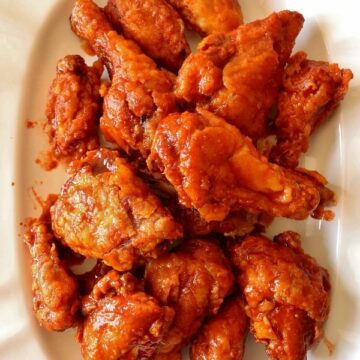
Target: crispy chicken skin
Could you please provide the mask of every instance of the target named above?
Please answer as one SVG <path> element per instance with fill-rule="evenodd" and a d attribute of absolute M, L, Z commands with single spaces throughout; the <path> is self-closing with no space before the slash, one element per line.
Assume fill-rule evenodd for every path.
<path fill-rule="evenodd" d="M 353 76 L 351 70 L 347 69 L 340 69 L 338 65 L 322 61 L 308 60 L 305 52 L 298 52 L 290 59 L 283 77 L 283 88 L 280 94 L 278 106 L 278 115 L 275 122 L 277 141 L 277 145 L 272 149 L 270 157 L 272 161 L 286 167 L 297 167 L 301 153 L 306 152 L 308 148 L 310 135 L 325 121 L 329 118 L 344 97 L 348 89 L 349 82 Z"/>
<path fill-rule="evenodd" d="M 205 221 L 222 221 L 233 211 L 241 209 L 258 212 L 265 212 L 273 216 L 279 216 L 300 219 L 304 219 L 318 206 L 320 199 L 318 185 L 313 184 L 309 181 L 303 181 L 295 172 L 291 172 L 267 161 L 265 157 L 261 156 L 249 138 L 242 135 L 239 130 L 222 119 L 209 112 L 199 109 L 197 113 L 184 112 L 172 114 L 160 121 L 157 129 L 148 163 L 149 168 L 158 169 L 164 173 L 167 179 L 175 188 L 179 196 L 179 200 L 184 206 L 196 208 Z"/>
<path fill-rule="evenodd" d="M 60 196 L 51 209 L 52 226 L 55 233 L 64 243 L 75 251 L 85 256 L 103 259 L 105 263 L 120 271 L 127 271 L 147 257 L 155 257 L 164 249 L 166 244 L 182 236 L 181 226 L 176 223 L 168 210 L 164 208 L 159 199 L 153 195 L 148 187 L 135 173 L 133 168 L 123 159 L 119 157 L 117 152 L 104 149 L 88 153 L 83 166 L 75 175 L 70 178 L 62 188 Z"/>
<path fill-rule="evenodd" d="M 206 316 L 216 314 L 225 297 L 231 292 L 234 282 L 234 278 L 228 262 L 221 250 L 214 242 L 208 240 L 194 239 L 186 242 L 175 252 L 163 255 L 157 259 L 151 261 L 146 265 L 145 278 L 145 289 L 162 304 L 174 307 L 176 314 L 170 330 L 157 350 L 157 354 L 168 354 L 180 350 L 183 345 L 187 344 L 200 327 L 202 322 Z"/>
<path fill-rule="evenodd" d="M 135 151 L 146 157 L 150 147 L 151 135 L 156 127 L 158 119 L 172 112 L 176 111 L 177 107 L 173 91 L 175 76 L 167 71 L 158 69 L 154 61 L 145 55 L 135 43 L 116 33 L 100 8 L 90 0 L 76 0 L 72 11 L 71 20 L 72 30 L 81 38 L 87 40 L 100 59 L 104 61 L 112 77 L 112 84 L 104 99 L 104 113 L 100 121 L 100 127 L 107 140 L 117 143 L 121 148 L 127 152 Z"/>
<path fill-rule="evenodd" d="M 32 264 L 32 279 L 33 309 L 38 322 L 44 328 L 49 331 L 62 331 L 74 326 L 77 320 L 78 311 L 81 305 L 80 297 L 78 291 L 78 284 L 75 277 L 67 268 L 64 263 L 60 260 L 55 242 L 55 238 L 48 223 L 42 218 L 38 219 L 33 219 L 25 235 L 25 241 L 27 245 L 31 256 Z"/>
<path fill-rule="evenodd" d="M 199 44 L 197 52 L 187 58 L 179 72 L 175 92 L 178 98 L 190 103 L 199 105 L 217 114 L 236 126 L 245 134 L 254 139 L 261 137 L 266 131 L 266 121 L 270 110 L 277 100 L 283 68 L 292 51 L 295 39 L 302 27 L 304 19 L 300 13 L 287 11 L 274 13 L 265 19 L 246 24 L 229 33 L 219 33 L 208 36 Z"/>
<path fill-rule="evenodd" d="M 249 321 L 244 309 L 243 301 L 239 296 L 226 301 L 218 313 L 208 320 L 199 332 L 192 344 L 190 351 L 190 360 L 243 360 L 244 348 L 249 326 Z"/>
<path fill-rule="evenodd" d="M 82 57 L 78 55 L 69 55 L 58 61 L 56 72 L 56 76 L 51 85 L 48 95 L 46 109 L 47 122 L 45 125 L 45 129 L 48 134 L 53 154 L 56 158 L 60 159 L 72 157 L 78 158 L 84 156 L 88 150 L 96 149 L 99 145 L 97 132 L 100 115 L 101 105 L 101 100 L 99 92 L 101 75 L 103 71 L 102 65 L 97 61 L 92 67 L 88 67 Z"/>
<path fill-rule="evenodd" d="M 162 340 L 173 320 L 174 312 L 170 307 L 160 306 L 154 298 L 146 294 L 138 283 L 135 277 L 129 273 L 120 275 L 112 269 L 95 285 L 90 295 L 84 298 L 83 307 L 84 322 L 79 327 L 77 337 L 80 343 L 83 357 L 87 360 L 115 360 L 122 359 L 131 360 L 150 359 L 157 346 Z"/>
<path fill-rule="evenodd" d="M 299 234 L 289 231 L 276 236 L 273 241 L 261 236 L 248 236 L 242 241 L 231 247 L 230 251 L 232 260 L 239 271 L 238 281 L 246 301 L 246 311 L 251 320 L 251 329 L 257 340 L 266 344 L 268 356 L 275 360 L 302 360 L 306 358 L 306 351 L 321 335 L 321 328 L 328 315 L 330 298 L 330 287 L 328 271 L 318 265 L 315 259 L 305 254 L 301 247 Z"/>
<path fill-rule="evenodd" d="M 184 34 L 184 25 L 182 20 L 176 11 L 164 0 L 109 0 L 105 9 L 105 14 L 116 27 L 124 32 L 125 37 L 133 40 L 142 48 L 145 53 L 166 68 L 172 71 L 177 72 L 184 60 L 190 52 L 190 49 Z"/>
<path fill-rule="evenodd" d="M 227 32 L 233 30 L 243 23 L 243 18 L 240 6 L 237 0 L 167 0 L 181 15 L 188 24 L 190 28 L 198 32 L 202 35 L 210 34 L 216 32 Z"/>

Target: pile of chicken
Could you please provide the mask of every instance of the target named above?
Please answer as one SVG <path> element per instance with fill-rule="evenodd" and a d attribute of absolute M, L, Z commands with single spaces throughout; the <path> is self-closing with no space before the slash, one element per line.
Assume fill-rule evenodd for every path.
<path fill-rule="evenodd" d="M 297 168 L 301 154 L 307 151 L 310 136 L 319 125 L 327 120 L 347 92 L 351 71 L 326 62 L 309 60 L 303 51 L 290 56 L 295 40 L 304 22 L 303 15 L 292 11 L 274 13 L 264 19 L 245 24 L 236 0 L 109 0 L 105 8 L 100 8 L 91 0 L 75 0 L 70 20 L 72 30 L 99 59 L 90 67 L 79 55 L 69 55 L 59 61 L 49 93 L 46 111 L 48 121 L 46 128 L 54 158 L 67 164 L 70 177 L 58 194 L 49 197 L 39 218 L 31 220 L 25 237 L 32 259 L 33 306 L 38 321 L 46 330 L 61 331 L 75 326 L 84 359 L 170 359 L 181 359 L 182 347 L 189 345 L 191 360 L 239 360 L 243 358 L 245 340 L 249 329 L 258 342 L 264 343 L 270 360 L 304 360 L 308 349 L 321 338 L 323 324 L 329 313 L 330 282 L 328 272 L 303 251 L 298 233 L 287 231 L 270 240 L 261 234 L 276 216 L 300 220 L 309 217 L 331 219 L 331 213 L 325 207 L 334 201 L 334 195 L 326 186 L 326 179 L 317 172 Z M 204 37 L 192 54 L 184 33 L 185 25 Z M 95 268 L 77 276 L 71 267 L 87 258 L 97 258 Z M 276 142 L 271 148 L 262 146 L 268 136 L 276 136 Z M 101 146 L 100 133 L 113 147 Z M 101 80 L 104 65 L 111 81 Z"/>

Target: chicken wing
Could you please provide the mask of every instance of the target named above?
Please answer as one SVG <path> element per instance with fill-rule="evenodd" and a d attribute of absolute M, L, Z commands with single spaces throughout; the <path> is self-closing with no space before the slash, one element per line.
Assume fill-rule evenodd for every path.
<path fill-rule="evenodd" d="M 224 299 L 232 290 L 234 278 L 227 260 L 220 249 L 214 242 L 196 239 L 187 242 L 173 253 L 163 255 L 157 259 L 149 262 L 146 267 L 145 278 L 145 289 L 162 304 L 174 307 L 176 314 L 172 326 L 157 351 L 158 355 L 172 353 L 180 350 L 183 345 L 187 344 L 200 327 L 205 317 L 216 313 Z"/>
<path fill-rule="evenodd" d="M 204 39 L 198 46 L 198 51 L 187 58 L 179 72 L 175 92 L 177 97 L 191 104 L 197 104 L 217 114 L 236 126 L 245 134 L 254 139 L 264 135 L 266 131 L 266 121 L 270 111 L 277 99 L 281 82 L 281 77 L 284 66 L 291 53 L 295 39 L 302 27 L 304 19 L 301 14 L 289 11 L 283 11 L 278 13 L 274 13 L 265 19 L 246 24 L 231 32 L 211 35 Z"/>
<path fill-rule="evenodd" d="M 184 60 L 190 52 L 190 49 L 184 34 L 184 25 L 182 20 L 176 11 L 164 0 L 109 0 L 105 9 L 105 14 L 116 27 L 124 32 L 126 37 L 135 41 L 144 51 L 149 56 L 171 71 L 177 72 Z"/>
<path fill-rule="evenodd" d="M 90 0 L 76 0 L 71 17 L 72 30 L 80 37 L 88 41 L 96 53 L 105 63 L 112 77 L 112 84 L 104 99 L 104 114 L 100 121 L 100 127 L 107 140 L 117 143 L 121 148 L 127 152 L 135 151 L 141 153 L 145 158 L 149 150 L 153 131 L 156 127 L 158 119 L 172 112 L 176 111 L 177 107 L 173 91 L 175 76 L 167 71 L 158 69 L 154 61 L 142 53 L 139 47 L 132 41 L 125 38 L 114 31 L 100 8 Z"/>
<path fill-rule="evenodd" d="M 49 90 L 46 108 L 46 114 L 48 122 L 45 125 L 45 129 L 48 134 L 54 156 L 58 159 L 73 157 L 78 158 L 85 155 L 86 151 L 95 149 L 99 146 L 97 133 L 101 107 L 101 100 L 99 92 L 101 75 L 103 71 L 102 65 L 98 62 L 94 63 L 93 67 L 88 67 L 82 57 L 78 55 L 69 55 L 60 60 L 57 65 L 56 72 L 56 77 L 53 81 Z"/>
<path fill-rule="evenodd" d="M 191 29 L 195 30 L 202 35 L 210 34 L 216 32 L 227 32 L 236 28 L 243 23 L 243 18 L 240 6 L 237 0 L 166 0 L 180 13 Z"/>
<path fill-rule="evenodd" d="M 166 306 L 160 306 L 154 298 L 144 293 L 134 276 L 129 273 L 119 275 L 116 271 L 112 270 L 97 283 L 89 296 L 85 297 L 83 304 L 84 321 L 79 327 L 77 337 L 80 344 L 83 357 L 88 360 L 112 360 L 125 359 L 129 360 L 150 359 L 158 345 L 162 340 L 169 328 L 173 319 L 174 311 Z"/>
<path fill-rule="evenodd" d="M 283 88 L 280 94 L 278 106 L 278 115 L 275 121 L 277 144 L 272 150 L 270 156 L 270 160 L 286 167 L 297 167 L 300 155 L 307 151 L 310 136 L 318 126 L 328 119 L 344 97 L 348 89 L 349 82 L 353 76 L 351 70 L 347 69 L 340 69 L 337 64 L 331 64 L 321 61 L 308 60 L 305 52 L 299 52 L 290 59 L 283 77 Z"/>
<path fill-rule="evenodd" d="M 75 251 L 85 256 L 103 259 L 105 263 L 120 271 L 129 270 L 147 257 L 155 257 L 164 249 L 166 244 L 182 236 L 181 226 L 176 223 L 168 210 L 163 207 L 160 201 L 136 175 L 133 168 L 123 159 L 119 157 L 117 152 L 104 149 L 88 153 L 81 170 L 71 177 L 63 187 L 60 196 L 51 209 L 52 226 L 56 235 Z"/>
<path fill-rule="evenodd" d="M 249 321 L 244 309 L 243 301 L 239 296 L 228 300 L 220 309 L 218 313 L 207 321 L 193 341 L 190 351 L 190 360 L 243 360 L 244 348 L 249 326 Z"/>
<path fill-rule="evenodd" d="M 273 242 L 266 238 L 258 236 L 248 236 L 242 241 L 233 246 L 230 250 L 232 260 L 239 271 L 238 280 L 246 301 L 246 311 L 251 321 L 251 329 L 257 340 L 266 344 L 269 357 L 275 360 L 304 360 L 308 349 L 321 335 L 321 328 L 328 315 L 330 298 L 330 286 L 328 272 L 323 268 L 311 257 L 305 254 L 301 247 L 299 235 L 290 231 L 278 235 Z"/>
<path fill-rule="evenodd" d="M 77 281 L 74 275 L 68 270 L 66 266 L 59 257 L 57 248 L 55 242 L 55 238 L 51 230 L 48 212 L 47 208 L 39 219 L 32 219 L 28 229 L 25 234 L 25 242 L 27 245 L 31 256 L 32 266 L 32 279 L 33 309 L 38 322 L 41 326 L 50 331 L 62 331 L 75 325 L 81 304 Z"/>
<path fill-rule="evenodd" d="M 294 171 L 289 171 L 269 162 L 259 154 L 249 138 L 242 135 L 236 128 L 220 118 L 206 111 L 199 109 L 197 113 L 186 112 L 181 114 L 177 113 L 170 115 L 159 122 L 148 163 L 149 168 L 158 169 L 164 173 L 167 179 L 175 188 L 179 196 L 179 201 L 188 208 L 192 207 L 198 210 L 202 218 L 207 222 L 224 220 L 230 212 L 242 209 L 255 212 L 265 212 L 273 216 L 279 216 L 300 219 L 304 219 L 320 204 L 320 184 L 315 184 L 310 181 L 310 177 L 306 181 Z"/>

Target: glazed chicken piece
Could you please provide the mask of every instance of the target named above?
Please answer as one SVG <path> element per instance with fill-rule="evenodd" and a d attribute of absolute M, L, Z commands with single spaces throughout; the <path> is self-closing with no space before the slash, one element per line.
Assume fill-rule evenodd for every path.
<path fill-rule="evenodd" d="M 252 212 L 265 212 L 273 216 L 279 216 L 297 219 L 304 219 L 319 205 L 321 184 L 311 182 L 311 174 L 305 179 L 294 171 L 289 171 L 274 164 L 269 163 L 266 158 L 261 156 L 249 138 L 242 135 L 239 130 L 222 119 L 206 111 L 199 109 L 197 113 L 185 112 L 181 114 L 177 113 L 172 114 L 160 121 L 155 136 L 150 156 L 147 161 L 150 169 L 160 170 L 177 191 L 180 203 L 189 208 L 193 207 L 199 212 L 201 217 L 207 222 L 224 220 L 231 212 L 243 209 Z"/>
<path fill-rule="evenodd" d="M 244 134 L 256 139 L 266 134 L 266 121 L 271 109 L 276 102 L 278 96 L 283 68 L 291 53 L 295 39 L 302 27 L 304 19 L 302 15 L 296 12 L 283 11 L 278 13 L 274 13 L 265 19 L 246 24 L 229 33 L 221 33 L 210 35 L 199 44 L 197 52 L 187 58 L 179 72 L 175 92 L 178 98 L 187 102 L 191 105 L 198 105 L 224 118 L 230 123 L 239 128 Z"/>
<path fill-rule="evenodd" d="M 310 346 L 321 337 L 321 328 L 328 315 L 330 298 L 330 287 L 328 271 L 318 265 L 315 259 L 305 254 L 301 247 L 299 234 L 288 231 L 275 237 L 274 242 L 264 237 L 258 236 L 248 236 L 242 241 L 233 246 L 230 251 L 232 260 L 239 271 L 238 281 L 246 301 L 246 311 L 251 320 L 251 330 L 258 341 L 266 344 L 268 357 L 275 360 L 304 360 Z"/>
<path fill-rule="evenodd" d="M 142 49 L 145 53 L 166 68 L 172 71 L 177 72 L 185 59 L 190 52 L 190 49 L 184 34 L 184 25 L 182 20 L 176 11 L 164 0 L 109 0 L 105 9 L 105 14 L 116 27 L 119 31 L 123 31 L 126 37 L 135 41 Z"/>
<path fill-rule="evenodd" d="M 27 245 L 31 256 L 32 270 L 32 279 L 33 309 L 38 322 L 44 328 L 49 331 L 63 331 L 75 325 L 78 319 L 78 314 L 81 304 L 77 281 L 75 277 L 68 269 L 65 264 L 59 257 L 58 250 L 55 242 L 55 238 L 51 230 L 50 223 L 49 209 L 45 208 L 39 219 L 32 219 L 25 234 L 25 242 Z"/>
<path fill-rule="evenodd" d="M 135 277 L 129 273 L 121 275 L 112 270 L 103 277 L 95 286 L 90 295 L 84 298 L 83 307 L 84 322 L 79 326 L 77 337 L 80 344 L 83 357 L 87 360 L 113 360 L 124 359 L 129 360 L 150 359 L 159 344 L 168 330 L 174 317 L 174 312 L 170 307 L 162 306 L 152 297 L 145 293 Z"/>
<path fill-rule="evenodd" d="M 243 18 L 240 6 L 237 0 L 167 0 L 181 15 L 187 23 L 188 26 L 202 35 L 205 35 L 217 32 L 227 32 L 233 30 L 243 23 Z"/>
<path fill-rule="evenodd" d="M 175 353 L 188 343 L 193 335 L 197 332 L 206 316 L 216 314 L 224 299 L 232 290 L 234 279 L 229 263 L 218 246 L 214 241 L 197 239 L 193 239 L 184 243 L 179 249 L 172 253 L 165 254 L 147 264 L 145 274 L 145 289 L 163 305 L 174 307 L 176 314 L 172 326 L 157 350 L 157 359 L 166 359 L 166 354 Z"/>
<path fill-rule="evenodd" d="M 283 88 L 280 94 L 278 106 L 278 115 L 275 121 L 275 128 L 277 139 L 277 145 L 271 150 L 270 160 L 283 166 L 294 168 L 298 166 L 299 158 L 301 154 L 307 151 L 311 134 L 325 121 L 326 121 L 335 110 L 347 92 L 349 83 L 353 76 L 351 70 L 347 69 L 340 69 L 337 64 L 331 64 L 321 61 L 308 60 L 306 53 L 300 52 L 291 57 L 283 77 Z"/>
<path fill-rule="evenodd" d="M 248 332 L 249 325 L 249 321 L 244 309 L 243 300 L 239 296 L 226 301 L 217 314 L 212 317 L 207 321 L 193 341 L 190 351 L 190 360 L 243 360 L 245 343 Z"/>
<path fill-rule="evenodd" d="M 46 108 L 47 123 L 45 125 L 45 129 L 48 134 L 53 155 L 58 159 L 79 158 L 85 155 L 88 150 L 96 149 L 99 145 L 97 133 L 101 107 L 101 100 L 99 92 L 100 84 L 100 80 L 103 70 L 102 65 L 97 61 L 92 67 L 88 67 L 82 57 L 78 55 L 68 55 L 58 62 L 56 70 L 56 77 L 53 81 L 49 90 Z"/>
<path fill-rule="evenodd" d="M 87 40 L 95 52 L 105 63 L 112 78 L 112 84 L 104 99 L 104 114 L 100 121 L 100 127 L 107 140 L 116 143 L 128 153 L 134 151 L 146 157 L 149 150 L 153 132 L 159 119 L 177 109 L 175 98 L 173 91 L 175 76 L 167 71 L 158 69 L 154 61 L 145 55 L 136 44 L 113 31 L 112 27 L 100 8 L 90 0 L 76 0 L 74 6 L 71 17 L 71 25 L 74 32 L 81 38 Z"/>
<path fill-rule="evenodd" d="M 108 265 L 119 271 L 129 270 L 141 262 L 144 258 L 155 257 L 165 249 L 167 244 L 182 236 L 181 226 L 177 224 L 167 209 L 163 207 L 160 201 L 135 173 L 133 168 L 123 159 L 119 157 L 117 152 L 104 149 L 88 153 L 82 168 L 66 182 L 62 189 L 61 194 L 51 209 L 52 226 L 55 233 L 65 244 L 75 251 L 85 256 L 101 259 Z"/>

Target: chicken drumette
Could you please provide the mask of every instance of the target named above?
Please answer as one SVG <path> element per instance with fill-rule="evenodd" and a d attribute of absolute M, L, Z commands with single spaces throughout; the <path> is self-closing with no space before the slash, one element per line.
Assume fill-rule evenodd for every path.
<path fill-rule="evenodd" d="M 154 61 L 145 55 L 135 43 L 116 33 L 100 8 L 90 0 L 76 0 L 71 17 L 71 25 L 74 32 L 81 38 L 87 40 L 100 59 L 104 61 L 112 78 L 112 83 L 104 99 L 104 114 L 100 121 L 100 128 L 108 140 L 116 143 L 127 152 L 135 151 L 146 157 L 150 146 L 153 132 L 159 119 L 177 109 L 175 98 L 173 91 L 175 76 L 167 71 L 158 69 Z"/>
<path fill-rule="evenodd" d="M 112 270 L 98 281 L 89 295 L 84 298 L 82 310 L 85 319 L 78 329 L 77 339 L 80 343 L 83 357 L 88 360 L 113 360 L 124 359 L 129 360 L 150 359 L 167 332 L 174 317 L 174 311 L 166 306 L 162 306 L 152 297 L 145 293 L 135 277 L 129 273 L 121 275 Z"/>
<path fill-rule="evenodd" d="M 311 257 L 305 254 L 301 247 L 299 235 L 289 231 L 275 237 L 274 242 L 261 236 L 248 236 L 242 241 L 231 247 L 230 251 L 232 260 L 239 271 L 238 281 L 243 292 L 246 303 L 246 311 L 251 321 L 251 330 L 257 340 L 266 344 L 269 357 L 275 360 L 304 360 L 309 347 L 320 338 L 322 324 L 327 318 L 329 310 L 330 290 L 329 276 L 327 271 L 323 268 Z"/>
<path fill-rule="evenodd" d="M 58 62 L 56 70 L 56 77 L 53 81 L 49 91 L 46 109 L 47 122 L 44 129 L 47 131 L 54 156 L 58 159 L 79 158 L 85 155 L 88 150 L 93 150 L 99 146 L 97 132 L 101 106 L 101 98 L 99 92 L 101 75 L 103 71 L 102 65 L 98 62 L 94 63 L 93 67 L 88 67 L 82 57 L 78 55 L 68 55 Z"/>
<path fill-rule="evenodd" d="M 178 352 L 183 345 L 187 344 L 200 327 L 202 322 L 206 316 L 216 314 L 225 297 L 231 292 L 233 286 L 234 278 L 230 267 L 220 248 L 213 242 L 206 240 L 195 239 L 185 242 L 179 249 L 172 253 L 163 255 L 157 259 L 149 262 L 146 267 L 145 280 L 145 289 L 162 304 L 173 307 L 176 313 L 173 324 L 157 351 L 157 359 L 169 358 L 169 354 Z"/>
<path fill-rule="evenodd" d="M 148 55 L 165 67 L 172 71 L 177 72 L 184 60 L 191 51 L 184 35 L 184 26 L 183 22 L 175 10 L 164 0 L 109 0 L 105 9 L 105 14 L 116 27 L 118 29 L 123 31 L 126 37 L 135 41 L 144 51 Z"/>
<path fill-rule="evenodd" d="M 243 302 L 241 297 L 236 297 L 226 301 L 217 314 L 210 318 L 200 330 L 193 342 L 190 351 L 190 360 L 243 360 L 244 348 L 249 326 L 249 320 L 245 312 Z"/>
<path fill-rule="evenodd" d="M 347 69 L 340 69 L 337 64 L 331 64 L 321 61 L 308 60 L 305 52 L 299 52 L 290 59 L 283 77 L 283 88 L 280 94 L 278 105 L 278 115 L 275 121 L 275 131 L 277 138 L 277 144 L 272 150 L 270 156 L 270 160 L 286 167 L 294 167 L 298 166 L 299 157 L 302 153 L 307 151 L 310 136 L 322 123 L 328 119 L 344 97 L 348 89 L 348 85 L 353 76 L 351 70 Z"/>
<path fill-rule="evenodd" d="M 175 92 L 178 98 L 187 101 L 191 106 L 195 104 L 215 113 L 236 126 L 245 134 L 254 139 L 266 134 L 266 121 L 272 106 L 276 103 L 281 83 L 282 71 L 291 53 L 296 37 L 301 29 L 304 21 L 303 16 L 297 12 L 283 11 L 278 13 L 274 13 L 265 19 L 246 24 L 229 33 L 216 33 L 205 38 L 198 46 L 198 51 L 187 58 L 179 72 Z"/>
<path fill-rule="evenodd" d="M 181 226 L 176 223 L 168 210 L 164 208 L 159 200 L 135 173 L 133 168 L 123 159 L 119 157 L 117 152 L 104 149 L 88 153 L 80 170 L 66 182 L 62 189 L 60 196 L 51 209 L 52 226 L 55 233 L 64 243 L 76 252 L 86 256 L 103 259 L 105 263 L 120 271 L 129 270 L 144 258 L 155 257 L 164 249 L 166 244 L 182 236 Z"/>

